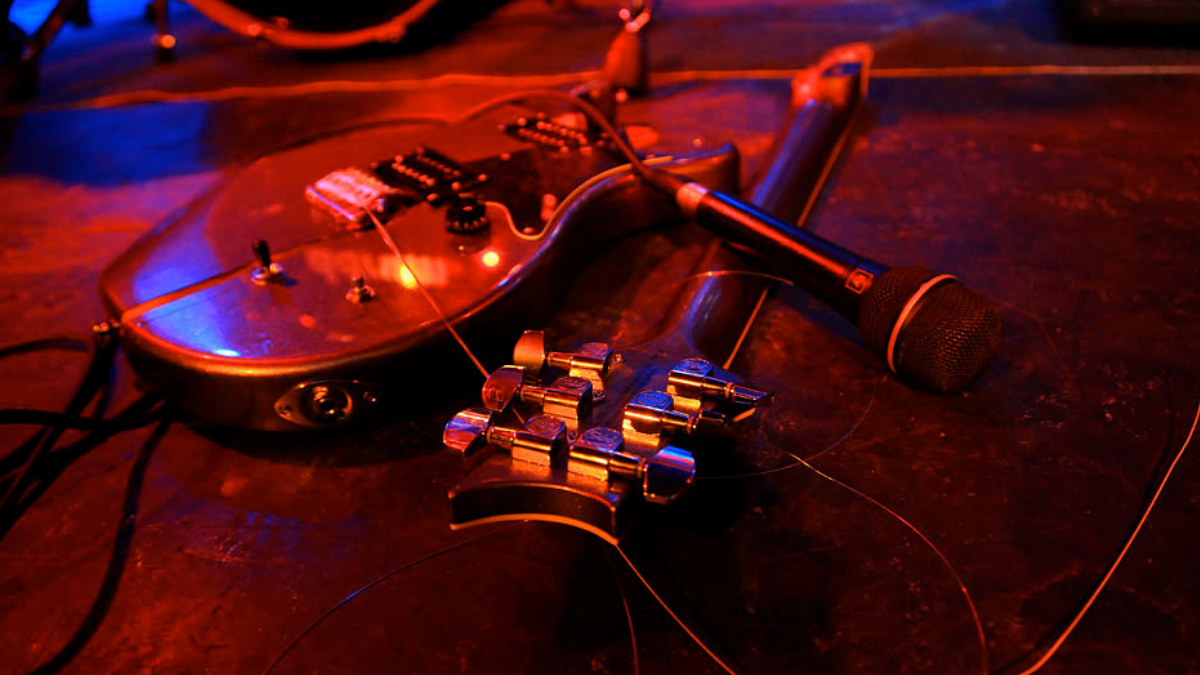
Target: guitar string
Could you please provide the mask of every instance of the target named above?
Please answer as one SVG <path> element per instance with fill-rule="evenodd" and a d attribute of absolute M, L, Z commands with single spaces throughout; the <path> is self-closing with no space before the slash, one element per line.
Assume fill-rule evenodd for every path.
<path fill-rule="evenodd" d="M 751 312 L 727 358 L 722 364 L 722 368 L 727 370 L 730 368 L 755 321 L 771 289 L 770 284 L 765 284 L 755 305 Z M 739 422 L 747 417 L 752 416 L 758 408 L 752 405 L 745 413 L 734 418 L 733 422 Z"/>
<path fill-rule="evenodd" d="M 381 575 L 350 593 L 324 612 L 299 633 L 267 666 L 259 675 L 268 675 L 297 645 L 323 622 L 357 597 L 386 580 L 408 570 L 427 562 L 497 535 L 529 522 L 527 520 L 509 524 L 440 549 L 405 563 Z"/>
<path fill-rule="evenodd" d="M 874 384 L 870 397 L 863 411 L 852 426 L 840 437 L 809 457 L 808 461 L 812 461 L 838 447 L 854 435 L 870 414 L 876 402 L 881 382 L 887 379 L 887 374 L 873 380 Z M 794 469 L 801 465 L 798 461 L 781 466 L 750 473 L 709 476 L 698 476 L 696 480 L 725 480 L 749 478 L 763 476 Z M 768 442 L 773 448 L 777 446 Z"/>
<path fill-rule="evenodd" d="M 1123 547 L 1091 594 L 1061 633 L 1038 659 L 1028 668 L 1022 671 L 1017 675 L 1031 675 L 1041 669 L 1057 652 L 1094 604 L 1097 598 L 1111 579 L 1135 541 L 1149 517 L 1173 472 L 1193 439 L 1197 426 L 1200 421 L 1200 404 L 1197 409 L 1187 436 L 1170 463 L 1138 521 Z"/>
<path fill-rule="evenodd" d="M 633 563 L 619 544 L 611 545 L 619 553 L 631 570 L 659 605 L 675 622 L 705 653 L 708 657 L 729 675 L 739 675 L 735 671 L 713 652 L 679 616 L 668 605 Z"/>
<path fill-rule="evenodd" d="M 964 581 L 946 555 L 922 531 L 901 515 L 878 500 L 846 483 L 818 469 L 808 461 L 793 453 L 768 443 L 770 445 L 794 458 L 798 465 L 802 465 L 817 475 L 865 500 L 880 509 L 916 534 L 939 559 L 953 577 L 969 608 L 979 643 L 982 675 L 989 674 L 987 641 L 981 620 L 975 603 Z"/>
<path fill-rule="evenodd" d="M 615 583 L 620 594 L 626 617 L 629 630 L 632 653 L 632 662 L 634 675 L 640 675 L 640 668 L 636 634 L 627 594 L 621 581 L 615 564 L 612 559 L 608 546 L 603 545 L 607 542 L 600 541 L 602 550 L 603 550 Z"/>
<path fill-rule="evenodd" d="M 406 258 L 397 246 L 384 226 L 372 211 L 368 209 L 367 212 L 375 226 L 375 228 L 389 249 L 409 272 L 416 286 L 426 301 L 441 321 L 444 326 L 485 379 L 489 376 L 488 372 L 457 331 L 428 292 L 414 270 L 407 262 Z"/>

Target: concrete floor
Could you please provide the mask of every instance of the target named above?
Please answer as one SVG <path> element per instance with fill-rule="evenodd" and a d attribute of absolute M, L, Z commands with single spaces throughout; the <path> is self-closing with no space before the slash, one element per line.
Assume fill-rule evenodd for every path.
<path fill-rule="evenodd" d="M 903 516 L 943 553 L 975 600 L 991 672 L 1020 673 L 1079 608 L 1125 540 L 1200 406 L 1197 190 L 1200 180 L 1200 52 L 1175 38 L 1165 44 L 1143 35 L 1117 45 L 1067 40 L 1051 9 L 1034 0 L 750 3 L 678 0 L 664 3 L 652 32 L 652 92 L 621 113 L 669 132 L 735 141 L 750 172 L 769 145 L 786 106 L 788 74 L 842 41 L 869 40 L 878 52 L 869 103 L 809 225 L 815 232 L 883 261 L 951 270 L 1002 308 L 1006 333 L 1001 356 L 968 395 L 948 397 L 917 392 L 890 378 L 840 319 L 793 287 L 775 290 L 733 369 L 779 395 L 725 464 L 702 464 L 699 488 L 681 505 L 642 514 L 621 547 L 670 608 L 736 673 L 981 672 L 983 654 L 969 607 L 947 566 L 923 539 L 879 506 L 795 463 L 795 454 Z M 209 429 L 185 419 L 116 436 L 84 454 L 84 434 L 66 433 L 0 543 L 0 672 L 260 672 L 282 655 L 273 672 L 720 672 L 611 549 L 586 533 L 543 523 L 450 532 L 446 492 L 463 477 L 462 461 L 440 448 L 441 424 L 473 398 L 458 397 L 351 434 L 272 437 Z M 46 55 L 38 99 L 4 109 L 0 215 L 2 344 L 87 330 L 103 313 L 95 288 L 100 270 L 150 228 L 271 149 L 357 124 L 421 114 L 446 115 L 549 75 L 593 72 L 615 33 L 612 2 L 516 0 L 450 32 L 433 28 L 396 47 L 336 55 L 302 55 L 256 46 L 183 6 L 172 7 L 180 43 L 176 63 L 154 64 L 148 26 L 128 16 L 106 17 L 97 1 L 97 26 L 67 29 Z M 1194 457 L 1184 454 L 1145 529 L 1104 593 L 1043 673 L 1200 673 L 1197 554 L 1200 474 Z M 696 233 L 679 227 L 599 251 L 547 328 L 564 342 L 608 338 L 645 308 L 622 304 L 646 281 L 629 268 L 686 252 Z M 3 406 L 61 410 L 87 364 L 84 355 L 57 351 L 0 359 Z M 135 378 L 122 361 L 114 371 L 112 410 L 137 397 Z M 0 426 L 5 450 L 25 440 L 32 427 Z M 390 573 L 316 626 L 305 630 L 347 595 Z M 494 80 L 419 81 L 447 73 L 498 76 Z M 765 70 L 726 78 L 680 71 Z M 19 464 L 3 458 L 5 488 Z M 1068 68 L 1014 71 L 1005 68 L 1048 64 Z"/>

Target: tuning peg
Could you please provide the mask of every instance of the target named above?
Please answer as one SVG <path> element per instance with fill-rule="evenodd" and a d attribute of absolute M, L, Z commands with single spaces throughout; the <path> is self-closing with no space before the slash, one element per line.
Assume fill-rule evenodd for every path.
<path fill-rule="evenodd" d="M 257 285 L 264 285 L 268 283 L 278 283 L 284 281 L 285 276 L 284 268 L 277 262 L 272 261 L 270 250 L 266 240 L 257 239 L 252 242 L 252 250 L 261 265 L 253 271 L 252 278 Z"/>
<path fill-rule="evenodd" d="M 576 352 L 555 352 L 546 350 L 544 331 L 526 331 L 517 342 L 513 354 L 514 363 L 525 368 L 532 376 L 538 376 L 546 366 L 563 369 L 572 377 L 587 379 L 592 385 L 593 398 L 598 401 L 604 398 L 604 379 L 608 374 L 614 359 L 613 350 L 609 344 L 600 342 L 591 342 L 581 345 Z"/>
<path fill-rule="evenodd" d="M 646 501 L 654 503 L 668 503 L 683 493 L 692 484 L 695 474 L 695 464 L 693 456 L 684 450 L 670 446 L 665 447 L 649 458 L 625 451 L 623 434 L 612 429 L 597 427 L 586 431 L 571 442 L 568 457 L 568 471 L 605 481 L 617 477 L 635 480 L 641 483 L 643 495 Z"/>
<path fill-rule="evenodd" d="M 482 408 L 470 408 L 459 413 L 444 427 L 443 442 L 448 448 L 459 451 L 468 458 L 488 444 L 507 450 L 513 459 L 549 467 L 562 455 L 566 445 L 566 425 L 562 420 L 542 415 L 530 418 L 523 430 L 500 426 L 495 423 L 496 412 Z"/>
<path fill-rule="evenodd" d="M 700 400 L 715 398 L 741 405 L 752 406 L 769 405 L 773 397 L 772 393 L 717 375 L 715 365 L 706 359 L 698 358 L 690 358 L 680 361 L 668 375 L 667 393 L 675 397 L 680 408 L 691 409 L 698 409 Z M 682 399 L 686 399 L 689 405 L 684 405 Z"/>
<path fill-rule="evenodd" d="M 576 421 L 585 421 L 590 415 L 593 403 L 593 387 L 591 382 L 585 378 L 567 376 L 559 378 L 548 386 L 541 386 L 527 382 L 525 369 L 519 366 L 505 366 L 493 372 L 484 384 L 482 397 L 484 405 L 488 410 L 503 411 L 515 398 L 541 406 L 544 414 Z"/>
<path fill-rule="evenodd" d="M 644 391 L 636 395 L 625 407 L 622 418 L 622 430 L 626 440 L 637 445 L 657 446 L 662 444 L 663 437 L 670 432 L 679 431 L 689 434 L 699 431 L 703 433 L 725 428 L 728 423 L 728 418 L 719 412 L 702 409 L 690 414 L 674 410 L 674 399 L 664 392 Z"/>

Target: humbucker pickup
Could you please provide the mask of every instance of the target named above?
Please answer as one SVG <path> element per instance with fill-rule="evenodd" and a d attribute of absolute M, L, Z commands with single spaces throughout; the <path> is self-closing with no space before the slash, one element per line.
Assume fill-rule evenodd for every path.
<path fill-rule="evenodd" d="M 528 142 L 532 142 L 564 151 L 573 150 L 594 145 L 603 145 L 604 137 L 583 129 L 576 128 L 549 118 L 542 113 L 531 117 L 522 117 L 513 122 L 503 126 L 503 130 L 506 134 Z"/>
<path fill-rule="evenodd" d="M 436 205 L 455 195 L 472 189 L 487 180 L 487 174 L 476 173 L 435 150 L 419 147 L 412 152 L 373 164 L 372 169 L 378 178 L 394 189 L 418 193 L 423 201 Z"/>

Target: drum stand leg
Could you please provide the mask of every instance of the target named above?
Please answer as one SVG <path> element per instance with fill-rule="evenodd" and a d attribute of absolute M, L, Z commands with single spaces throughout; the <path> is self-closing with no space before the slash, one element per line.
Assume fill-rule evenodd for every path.
<path fill-rule="evenodd" d="M 89 26 L 92 22 L 88 0 L 59 0 L 39 28 L 21 45 L 19 57 L 11 63 L 6 63 L 3 83 L 4 97 L 8 100 L 26 100 L 36 95 L 38 84 L 38 69 L 40 58 L 67 21 L 80 26 Z"/>
<path fill-rule="evenodd" d="M 169 23 L 168 0 L 154 0 L 147 8 L 147 13 L 152 13 L 155 25 L 155 59 L 160 62 L 168 62 L 174 60 L 174 48 L 176 44 L 176 37 L 169 32 Z"/>
<path fill-rule="evenodd" d="M 92 24 L 88 0 L 58 0 L 48 16 L 34 34 L 21 41 L 18 27 L 10 25 L 8 31 L 13 37 L 6 36 L 3 50 L 8 58 L 4 66 L 2 89 L 4 98 L 10 101 L 28 100 L 36 95 L 38 87 L 39 60 L 67 21 L 83 27 Z M 168 30 L 168 0 L 153 0 L 146 8 L 148 18 L 152 15 L 155 25 L 155 55 L 158 62 L 172 61 L 176 39 Z M 0 9 L 6 10 L 11 6 L 11 2 L 0 1 Z M 0 18 L 7 19 L 7 10 L 5 16 Z"/>

